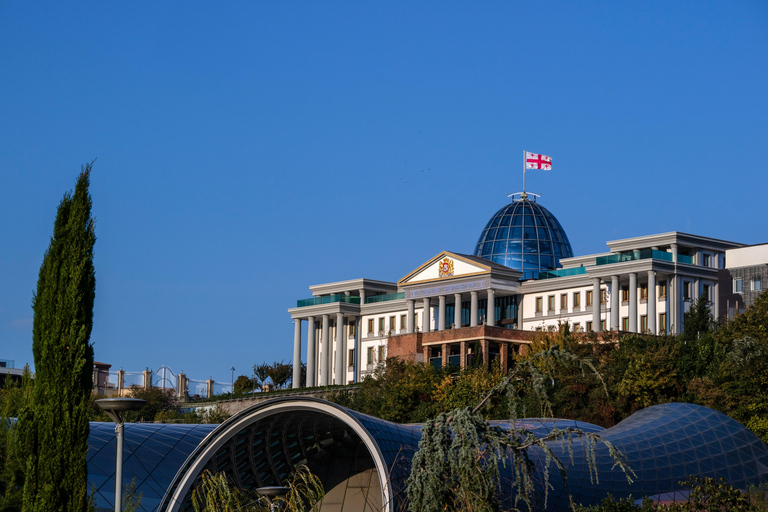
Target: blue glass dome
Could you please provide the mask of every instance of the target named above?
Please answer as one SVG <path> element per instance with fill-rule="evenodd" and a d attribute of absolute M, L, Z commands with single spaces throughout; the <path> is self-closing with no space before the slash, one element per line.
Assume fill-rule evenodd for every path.
<path fill-rule="evenodd" d="M 475 248 L 474 255 L 485 259 L 523 272 L 552 270 L 560 267 L 559 259 L 573 257 L 573 251 L 567 236 L 559 221 L 546 208 L 524 196 L 502 208 L 492 216 L 481 233 Z"/>

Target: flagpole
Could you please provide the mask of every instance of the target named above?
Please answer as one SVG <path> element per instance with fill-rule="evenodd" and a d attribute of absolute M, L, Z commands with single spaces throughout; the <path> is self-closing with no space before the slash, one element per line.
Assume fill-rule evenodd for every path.
<path fill-rule="evenodd" d="M 525 195 L 525 173 L 526 169 L 525 154 L 525 150 L 523 150 L 523 192 Z"/>

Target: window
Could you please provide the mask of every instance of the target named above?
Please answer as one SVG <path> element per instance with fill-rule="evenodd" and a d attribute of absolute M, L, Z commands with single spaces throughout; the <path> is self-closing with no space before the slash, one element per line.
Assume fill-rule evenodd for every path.
<path fill-rule="evenodd" d="M 572 331 L 575 332 L 580 332 L 581 328 L 580 323 L 576 322 L 573 324 L 573 328 Z"/>
<path fill-rule="evenodd" d="M 367 350 L 367 364 L 371 365 L 372 364 L 374 363 L 374 347 L 368 347 Z"/>
<path fill-rule="evenodd" d="M 565 310 L 569 309 L 568 308 L 568 295 L 566 294 L 561 294 L 560 299 L 560 309 Z"/>
<path fill-rule="evenodd" d="M 580 292 L 574 292 L 573 295 L 573 307 L 576 308 L 580 308 Z"/>
<path fill-rule="evenodd" d="M 683 283 L 683 300 L 686 301 L 690 301 L 691 299 L 691 282 L 685 281 Z"/>
<path fill-rule="evenodd" d="M 586 293 L 586 306 L 589 307 L 593 305 L 593 294 L 592 290 L 588 290 Z M 588 329 L 588 331 L 590 330 L 592 329 Z"/>
<path fill-rule="evenodd" d="M 380 317 L 378 320 L 378 329 L 379 333 L 380 333 L 384 332 L 385 328 L 385 321 L 384 317 Z"/>
<path fill-rule="evenodd" d="M 548 295 L 548 311 L 553 312 L 551 311 L 555 311 L 555 297 L 554 295 L 550 295 L 549 297 Z"/>
<path fill-rule="evenodd" d="M 601 320 L 600 325 L 600 330 L 604 332 L 606 329 L 606 322 L 605 320 Z"/>
<path fill-rule="evenodd" d="M 752 290 L 755 291 L 760 291 L 761 289 L 761 280 L 759 279 L 754 279 L 752 282 Z"/>
<path fill-rule="evenodd" d="M 349 367 L 353 367 L 354 365 L 354 349 L 349 349 L 348 352 L 348 365 Z"/>
<path fill-rule="evenodd" d="M 711 266 L 711 262 L 710 255 L 706 254 L 704 254 L 703 257 L 703 266 L 705 267 L 709 267 Z"/>
<path fill-rule="evenodd" d="M 622 320 L 622 330 L 625 331 L 629 331 L 629 318 L 627 317 L 623 317 Z"/>
<path fill-rule="evenodd" d="M 659 316 L 659 332 L 663 334 L 667 332 L 667 314 L 665 313 L 660 313 Z"/>
<path fill-rule="evenodd" d="M 381 363 L 385 362 L 386 358 L 386 346 L 382 345 L 378 347 L 378 361 Z"/>
<path fill-rule="evenodd" d="M 640 289 L 640 300 L 647 300 L 648 296 L 648 289 L 647 285 L 642 285 Z"/>
<path fill-rule="evenodd" d="M 737 278 L 734 282 L 734 293 L 742 293 L 743 289 L 742 288 L 742 280 L 741 278 Z"/>
<path fill-rule="evenodd" d="M 647 315 L 641 315 L 640 320 L 640 331 L 645 334 L 648 330 L 648 319 Z"/>
<path fill-rule="evenodd" d="M 540 314 L 543 310 L 543 298 L 541 297 L 536 297 L 535 302 L 535 308 L 536 306 L 535 312 Z"/>
<path fill-rule="evenodd" d="M 703 285 L 702 295 L 702 299 L 708 302 L 710 301 L 710 285 L 704 284 L 706 285 Z"/>
<path fill-rule="evenodd" d="M 666 281 L 660 281 L 658 287 L 659 285 L 659 298 L 666 298 L 667 294 L 667 285 Z"/>
<path fill-rule="evenodd" d="M 349 324 L 349 335 L 350 337 L 354 337 L 356 333 L 356 323 L 355 321 L 351 321 Z"/>
<path fill-rule="evenodd" d="M 413 323 L 414 323 L 413 327 L 414 333 L 417 329 L 418 325 L 418 313 L 414 312 L 413 319 Z"/>
<path fill-rule="evenodd" d="M 407 314 L 402 314 L 400 318 L 400 329 L 402 330 L 407 329 Z"/>
<path fill-rule="evenodd" d="M 586 324 L 586 331 L 588 332 L 592 332 L 593 330 L 593 324 L 591 321 L 587 321 Z"/>
<path fill-rule="evenodd" d="M 389 327 L 390 331 L 394 332 L 396 328 L 396 317 L 394 316 L 390 316 L 389 319 Z"/>
<path fill-rule="evenodd" d="M 622 302 L 628 302 L 629 300 L 629 291 L 628 287 L 623 287 L 622 286 L 621 291 Z"/>
<path fill-rule="evenodd" d="M 369 335 L 373 333 L 374 333 L 374 319 L 368 319 L 368 331 Z"/>
<path fill-rule="evenodd" d="M 601 289 L 600 294 L 600 304 L 603 305 L 607 303 L 607 290 L 605 289 Z"/>

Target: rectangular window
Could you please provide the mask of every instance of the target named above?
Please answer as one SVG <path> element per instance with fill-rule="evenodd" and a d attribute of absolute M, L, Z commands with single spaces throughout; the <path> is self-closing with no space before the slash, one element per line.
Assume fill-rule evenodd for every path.
<path fill-rule="evenodd" d="M 667 332 L 667 314 L 665 313 L 660 313 L 659 316 L 659 332 L 663 334 Z"/>
<path fill-rule="evenodd" d="M 407 329 L 407 314 L 402 314 L 400 318 L 400 329 L 402 330 Z"/>
<path fill-rule="evenodd" d="M 394 332 L 396 328 L 396 317 L 394 316 L 390 316 L 389 319 L 389 327 L 390 331 Z"/>
<path fill-rule="evenodd" d="M 647 315 L 641 315 L 640 320 L 640 331 L 645 334 L 648 330 L 648 319 Z"/>
<path fill-rule="evenodd" d="M 629 318 L 627 317 L 623 317 L 622 320 L 622 330 L 625 331 L 629 331 Z"/>
<path fill-rule="evenodd" d="M 760 291 L 761 289 L 761 281 L 760 279 L 756 279 L 752 281 L 752 290 L 755 291 Z"/>
<path fill-rule="evenodd" d="M 374 347 L 368 347 L 367 350 L 367 364 L 371 365 L 372 364 L 374 363 Z"/>
<path fill-rule="evenodd" d="M 382 345 L 378 347 L 378 354 L 379 360 L 378 358 L 379 363 L 381 363 L 385 362 L 386 358 L 386 347 Z"/>
<path fill-rule="evenodd" d="M 706 267 L 710 267 L 711 265 L 710 255 L 706 254 L 704 254 L 703 257 L 703 266 Z"/>
<path fill-rule="evenodd" d="M 586 331 L 588 332 L 592 332 L 593 330 L 593 324 L 591 321 L 587 321 L 586 324 Z"/>
<path fill-rule="evenodd" d="M 710 285 L 705 284 L 702 288 L 703 288 L 702 293 L 702 299 L 708 302 L 710 301 Z"/>
<path fill-rule="evenodd" d="M 368 333 L 370 334 L 374 333 L 374 319 L 368 319 Z"/>
<path fill-rule="evenodd" d="M 348 365 L 349 367 L 353 367 L 354 365 L 354 349 L 349 349 L 348 352 Z"/>
<path fill-rule="evenodd" d="M 543 310 L 543 298 L 541 297 L 536 297 L 535 302 L 535 308 L 536 306 L 535 312 L 540 314 Z"/>
<path fill-rule="evenodd" d="M 573 324 L 573 332 L 580 332 L 581 326 L 580 328 L 580 323 L 577 322 Z"/>
<path fill-rule="evenodd" d="M 690 301 L 691 299 L 691 282 L 684 281 L 683 284 L 683 300 L 686 301 Z"/>
<path fill-rule="evenodd" d="M 378 320 L 378 329 L 379 333 L 380 333 L 384 332 L 385 328 L 385 321 L 384 317 L 380 317 Z"/>
<path fill-rule="evenodd" d="M 356 321 L 351 321 L 349 324 L 349 336 L 354 337 L 356 333 Z"/>
<path fill-rule="evenodd" d="M 568 309 L 568 295 L 566 294 L 561 294 L 560 298 L 561 298 L 560 303 L 560 307 L 563 311 Z"/>
<path fill-rule="evenodd" d="M 588 290 L 587 292 L 586 290 L 586 306 L 589 307 L 593 305 L 593 294 L 592 290 Z M 588 331 L 590 330 L 592 329 L 588 329 Z"/>
<path fill-rule="evenodd" d="M 741 278 L 737 278 L 734 282 L 734 293 L 742 293 L 743 289 L 742 288 L 742 280 Z"/>
<path fill-rule="evenodd" d="M 555 311 L 555 297 L 554 295 L 550 295 L 549 297 L 548 295 L 548 311 L 552 312 Z"/>
<path fill-rule="evenodd" d="M 600 324 L 600 328 L 602 332 L 605 332 L 606 330 L 606 322 L 605 320 L 601 320 Z"/>
<path fill-rule="evenodd" d="M 580 292 L 574 292 L 573 295 L 573 307 L 576 308 L 580 308 Z"/>
<path fill-rule="evenodd" d="M 628 287 L 623 287 L 622 286 L 621 291 L 622 302 L 628 302 L 629 300 L 629 291 Z"/>
<path fill-rule="evenodd" d="M 414 312 L 413 319 L 413 323 L 414 323 L 413 327 L 413 331 L 416 332 L 418 325 L 418 313 Z"/>
<path fill-rule="evenodd" d="M 642 285 L 640 289 L 640 300 L 647 300 L 648 296 L 648 289 L 647 285 Z"/>
<path fill-rule="evenodd" d="M 660 281 L 658 287 L 659 285 L 659 298 L 666 298 L 667 294 L 667 285 L 666 281 Z"/>
<path fill-rule="evenodd" d="M 601 305 L 605 305 L 607 302 L 607 290 L 605 289 L 601 289 L 600 296 L 600 303 Z"/>

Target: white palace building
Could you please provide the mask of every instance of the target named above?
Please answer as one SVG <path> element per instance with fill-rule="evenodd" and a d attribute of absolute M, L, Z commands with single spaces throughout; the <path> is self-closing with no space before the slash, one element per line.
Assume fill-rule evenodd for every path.
<path fill-rule="evenodd" d="M 718 271 L 725 268 L 725 253 L 744 244 L 678 232 L 662 233 L 607 242 L 608 252 L 574 257 L 568 237 L 557 219 L 544 207 L 524 193 L 493 215 L 480 235 L 473 255 L 442 251 L 396 282 L 359 279 L 309 286 L 313 298 L 301 300 L 289 312 L 294 322 L 294 387 L 300 383 L 298 372 L 305 346 L 307 366 L 307 387 L 358 382 L 388 357 L 463 367 L 480 358 L 485 363 L 498 359 L 506 370 L 514 354 L 529 342 L 531 331 L 546 329 L 567 322 L 572 331 L 596 332 L 602 339 L 622 332 L 660 334 L 681 332 L 684 316 L 693 300 L 702 297 L 710 301 L 714 315 L 721 311 Z"/>

